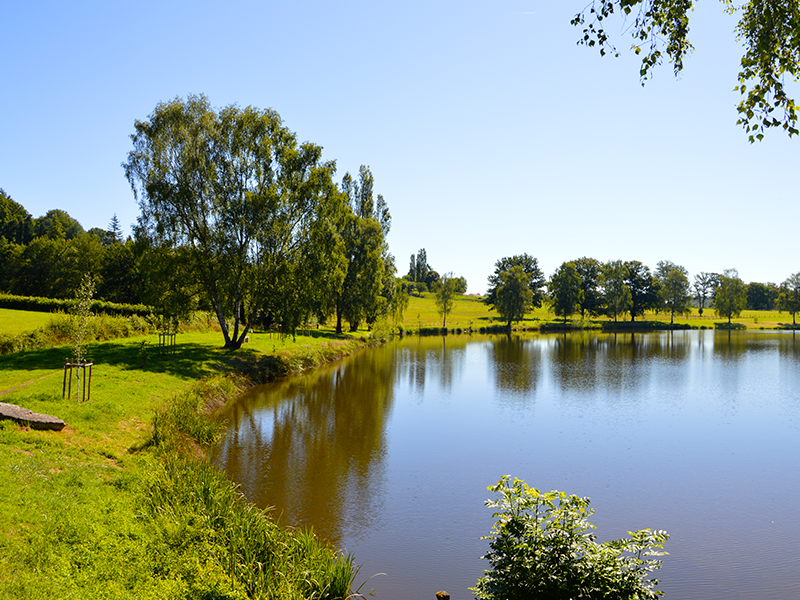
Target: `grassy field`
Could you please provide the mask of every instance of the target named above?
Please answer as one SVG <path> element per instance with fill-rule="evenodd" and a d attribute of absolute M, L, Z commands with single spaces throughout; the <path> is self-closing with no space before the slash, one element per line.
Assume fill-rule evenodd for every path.
<path fill-rule="evenodd" d="M 204 446 L 214 443 L 221 428 L 204 409 L 218 407 L 237 395 L 245 381 L 237 372 L 254 368 L 267 357 L 273 371 L 300 369 L 346 354 L 364 345 L 358 337 L 337 338 L 325 330 L 292 339 L 264 333 L 252 334 L 246 347 L 232 354 L 221 349 L 222 336 L 218 331 L 197 331 L 179 334 L 175 355 L 159 354 L 156 334 L 92 343 L 88 354 L 94 362 L 90 402 L 62 398 L 64 357 L 70 352 L 62 347 L 0 355 L 0 401 L 59 417 L 68 424 L 61 432 L 36 431 L 0 420 L 0 598 L 308 598 L 343 598 L 356 571 L 351 561 L 306 532 L 285 531 L 240 498 L 231 485 L 202 459 Z M 22 323 L 28 315 L 6 315 Z"/>
<path fill-rule="evenodd" d="M 51 321 L 53 317 L 50 313 L 27 311 L 20 311 L 0 308 L 0 335 L 15 335 L 33 330 L 45 326 Z"/>

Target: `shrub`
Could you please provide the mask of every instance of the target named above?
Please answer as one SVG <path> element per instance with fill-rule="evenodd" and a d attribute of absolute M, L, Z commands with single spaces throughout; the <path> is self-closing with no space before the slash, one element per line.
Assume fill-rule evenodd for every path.
<path fill-rule="evenodd" d="M 485 505 L 499 509 L 493 516 L 498 519 L 489 535 L 482 538 L 490 540 L 490 550 L 485 557 L 493 568 L 482 576 L 473 590 L 478 598 L 487 600 L 584 599 L 606 598 L 617 600 L 654 599 L 664 593 L 653 589 L 659 581 L 647 578 L 650 573 L 661 566 L 661 561 L 650 557 L 663 555 L 663 544 L 669 537 L 666 532 L 646 529 L 629 533 L 630 538 L 599 543 L 590 531 L 595 528 L 587 519 L 595 512 L 588 507 L 590 500 L 554 490 L 545 494 L 516 478 L 511 484 L 507 475 L 488 490 L 501 494 L 500 500 L 487 500 Z"/>

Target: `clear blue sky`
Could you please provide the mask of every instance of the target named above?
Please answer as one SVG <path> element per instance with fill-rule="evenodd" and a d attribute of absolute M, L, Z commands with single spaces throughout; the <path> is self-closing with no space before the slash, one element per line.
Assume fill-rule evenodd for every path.
<path fill-rule="evenodd" d="M 394 216 L 389 241 L 401 275 L 407 271 L 409 256 L 423 246 L 433 269 L 467 277 L 470 292 L 483 292 L 496 259 L 524 252 L 536 256 L 547 277 L 564 261 L 587 255 L 599 259 L 638 259 L 652 268 L 663 258 L 685 266 L 691 274 L 737 268 L 745 281 L 781 281 L 800 269 L 795 229 L 799 140 L 771 132 L 761 144 L 750 145 L 736 123 L 736 76 L 741 51 L 732 34 L 736 19 L 722 13 L 722 3 L 700 3 L 692 16 L 691 37 L 696 49 L 678 81 L 666 63 L 644 88 L 638 81 L 638 59 L 628 51 L 629 39 L 617 37 L 621 58 L 600 58 L 596 50 L 575 45 L 580 32 L 568 22 L 587 0 L 474 0 L 427 2 L 308 1 L 286 2 L 77 2 L 7 2 L 2 10 L 4 54 L 0 67 L 0 186 L 37 218 L 53 207 L 65 210 L 88 228 L 106 227 L 115 212 L 127 233 L 139 212 L 120 165 L 126 158 L 135 119 L 146 119 L 159 101 L 203 92 L 216 107 L 234 103 L 275 109 L 299 138 L 323 145 L 325 158 L 337 160 L 339 178 L 367 163 Z M 609 31 L 621 34 L 624 24 L 615 21 Z"/>

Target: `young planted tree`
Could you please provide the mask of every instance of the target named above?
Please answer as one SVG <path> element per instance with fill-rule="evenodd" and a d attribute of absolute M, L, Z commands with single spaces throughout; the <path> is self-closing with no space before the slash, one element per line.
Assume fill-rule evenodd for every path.
<path fill-rule="evenodd" d="M 573 264 L 569 262 L 564 262 L 552 276 L 548 285 L 549 293 L 548 300 L 554 313 L 558 316 L 562 317 L 565 324 L 567 320 L 575 311 L 579 305 L 582 294 L 581 284 L 581 280 Z"/>
<path fill-rule="evenodd" d="M 747 303 L 746 288 L 745 283 L 739 278 L 737 269 L 726 269 L 723 274 L 719 276 L 719 284 L 716 290 L 715 299 L 715 310 L 717 315 L 728 319 L 730 325 L 732 317 L 738 317 L 745 308 Z"/>
<path fill-rule="evenodd" d="M 800 273 L 795 273 L 784 281 L 781 286 L 781 290 L 777 301 L 777 305 L 780 310 L 789 312 L 792 316 L 794 328 L 796 325 L 796 315 L 800 310 Z"/>

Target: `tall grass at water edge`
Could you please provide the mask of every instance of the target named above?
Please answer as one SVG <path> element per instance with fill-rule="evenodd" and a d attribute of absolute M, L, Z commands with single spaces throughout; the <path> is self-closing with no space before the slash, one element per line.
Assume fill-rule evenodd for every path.
<path fill-rule="evenodd" d="M 31 431 L 0 421 L 0 471 L 3 475 L 0 509 L 0 597 L 28 599 L 43 598 L 241 599 L 256 598 L 293 599 L 346 599 L 357 571 L 351 557 L 342 555 L 308 531 L 294 531 L 277 526 L 268 513 L 249 504 L 225 476 L 204 458 L 205 452 L 217 440 L 224 426 L 211 413 L 239 392 L 238 380 L 231 376 L 216 375 L 190 386 L 154 411 L 152 432 L 128 451 L 105 450 L 103 442 L 82 443 L 80 427 L 57 434 Z M 92 403 L 82 403 L 73 417 L 90 410 Z"/>

